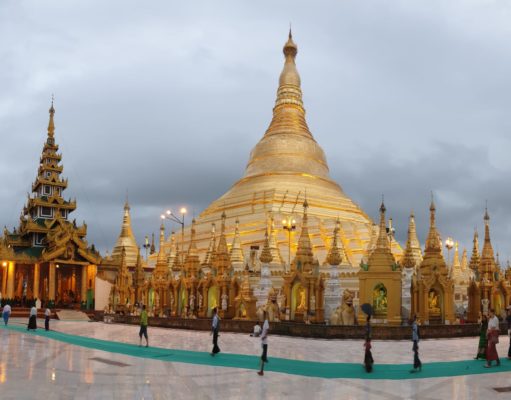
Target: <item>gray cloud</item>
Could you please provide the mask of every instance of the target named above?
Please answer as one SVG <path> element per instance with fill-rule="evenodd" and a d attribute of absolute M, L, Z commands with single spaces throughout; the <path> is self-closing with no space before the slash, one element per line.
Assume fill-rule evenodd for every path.
<path fill-rule="evenodd" d="M 63 153 L 64 173 L 69 179 L 68 195 L 79 200 L 75 218 L 89 222 L 89 240 L 103 250 L 111 248 L 119 232 L 125 193 L 128 188 L 135 231 L 140 242 L 144 235 L 158 229 L 160 210 L 185 204 L 197 214 L 242 175 L 251 148 L 257 143 L 269 123 L 282 62 L 281 50 L 290 19 L 299 49 L 298 62 L 309 126 L 328 156 L 331 174 L 351 197 L 375 218 L 381 193 L 385 193 L 387 207 L 396 224 L 398 238 L 404 241 L 409 211 L 414 209 L 421 241 L 426 236 L 430 190 L 435 191 L 439 229 L 470 247 L 474 225 L 481 231 L 485 199 L 489 200 L 493 241 L 504 259 L 510 255 L 509 174 L 511 87 L 511 32 L 508 19 L 511 5 L 503 2 L 472 1 L 464 2 L 320 2 L 313 7 L 294 1 L 246 3 L 204 2 L 191 4 L 154 2 L 142 9 L 136 1 L 43 3 L 8 1 L 0 3 L 0 37 L 11 38 L 0 43 L 0 128 L 3 139 L 0 151 L 0 221 L 12 227 L 18 218 L 35 173 L 45 135 L 50 93 L 55 92 L 57 139 Z"/>

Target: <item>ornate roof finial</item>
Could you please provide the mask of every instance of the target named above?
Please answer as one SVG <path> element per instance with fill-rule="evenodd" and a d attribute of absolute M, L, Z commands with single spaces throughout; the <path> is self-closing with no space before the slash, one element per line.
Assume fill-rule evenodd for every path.
<path fill-rule="evenodd" d="M 55 110 L 54 107 L 54 95 L 52 94 L 51 106 L 49 110 L 50 118 L 49 116 L 48 133 L 48 137 L 53 139 L 55 130 L 54 119 Z"/>
<path fill-rule="evenodd" d="M 337 266 L 342 263 L 342 258 L 341 253 L 339 249 L 337 239 L 338 241 L 338 234 L 340 227 L 340 222 L 338 218 L 334 229 L 332 245 L 329 252 L 327 256 L 327 263 L 332 266 Z"/>
<path fill-rule="evenodd" d="M 262 263 L 267 264 L 271 263 L 273 259 L 273 257 L 270 250 L 268 230 L 266 230 L 265 233 L 265 239 L 263 249 L 259 258 Z"/>
<path fill-rule="evenodd" d="M 390 245 L 387 234 L 386 230 L 386 226 L 385 215 L 386 210 L 383 199 L 383 194 L 382 196 L 382 202 L 379 210 L 380 212 L 380 221 L 379 232 L 377 241 L 376 246 L 376 248 L 383 249 L 390 249 L 389 245 Z"/>

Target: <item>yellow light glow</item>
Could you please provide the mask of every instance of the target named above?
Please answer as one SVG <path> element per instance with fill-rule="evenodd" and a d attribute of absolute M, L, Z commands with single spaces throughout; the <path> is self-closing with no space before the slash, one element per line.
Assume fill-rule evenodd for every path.
<path fill-rule="evenodd" d="M 4 261 L 2 264 L 3 267 L 6 267 L 7 266 L 7 262 Z"/>
<path fill-rule="evenodd" d="M 162 220 L 166 218 L 164 214 L 161 214 L 160 217 Z"/>
<path fill-rule="evenodd" d="M 182 207 L 180 211 L 181 213 L 182 214 L 186 214 L 187 213 L 187 209 L 183 207 L 183 209 Z"/>
<path fill-rule="evenodd" d="M 284 224 L 286 224 L 286 220 L 282 220 L 282 224 L 286 225 Z"/>
<path fill-rule="evenodd" d="M 166 213 L 167 215 L 171 215 L 172 214 L 171 210 L 167 210 Z"/>

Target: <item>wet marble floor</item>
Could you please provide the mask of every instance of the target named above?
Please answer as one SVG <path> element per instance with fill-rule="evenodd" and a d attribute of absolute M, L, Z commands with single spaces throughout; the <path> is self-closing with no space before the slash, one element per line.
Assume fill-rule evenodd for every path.
<path fill-rule="evenodd" d="M 494 388 L 511 387 L 511 373 L 493 369 L 491 374 L 402 380 L 322 379 L 271 372 L 260 378 L 253 370 L 162 361 L 130 356 L 77 346 L 24 332 L 0 329 L 0 399 L 238 399 L 279 399 L 284 398 L 329 399 L 333 397 L 341 399 L 495 399 L 511 398 L 511 392 L 498 393 Z M 362 341 L 305 339 L 278 336 L 271 336 L 269 340 L 270 356 L 299 360 L 330 362 L 360 362 L 363 355 Z M 82 322 L 52 321 L 52 329 L 65 333 L 138 345 L 138 326 Z M 421 340 L 421 358 L 423 362 L 468 360 L 473 357 L 477 346 L 477 338 Z M 149 327 L 150 345 L 163 348 L 210 351 L 211 339 L 207 332 L 166 329 Z M 373 355 L 377 364 L 409 364 L 411 360 L 411 343 L 404 341 L 373 341 Z M 221 333 L 220 340 L 221 351 L 239 354 L 260 355 L 260 340 L 242 334 Z M 507 355 L 508 339 L 502 335 L 498 348 L 501 358 Z M 26 322 L 14 319 L 10 322 L 15 326 Z"/>

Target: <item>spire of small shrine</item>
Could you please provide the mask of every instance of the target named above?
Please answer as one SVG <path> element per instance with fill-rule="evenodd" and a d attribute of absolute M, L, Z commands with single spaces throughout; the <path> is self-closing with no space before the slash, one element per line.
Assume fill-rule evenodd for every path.
<path fill-rule="evenodd" d="M 421 264 L 422 260 L 422 254 L 419 241 L 417 236 L 414 215 L 413 211 L 409 216 L 408 234 L 406 246 L 403 257 L 401 263 L 405 268 L 415 268 Z"/>
<path fill-rule="evenodd" d="M 239 220 L 240 219 L 236 218 L 235 225 L 235 232 L 233 240 L 230 254 L 232 263 L 243 263 L 244 259 L 244 256 L 243 251 L 241 245 L 241 241 L 239 229 Z"/>
<path fill-rule="evenodd" d="M 265 234 L 265 239 L 262 251 L 259 260 L 260 258 L 261 263 L 266 264 L 272 263 L 273 257 L 271 253 L 269 243 L 268 232 L 266 229 Z"/>
<path fill-rule="evenodd" d="M 126 252 L 127 263 L 130 267 L 135 265 L 138 252 L 138 246 L 135 237 L 133 233 L 131 224 L 130 207 L 127 198 L 124 207 L 124 211 L 122 225 L 120 234 L 112 251 L 112 257 L 120 257 L 121 249 L 124 248 Z"/>
<path fill-rule="evenodd" d="M 277 231 L 275 227 L 275 224 L 273 214 L 270 215 L 269 232 L 269 246 L 272 257 L 272 260 L 274 263 L 283 264 L 283 262 L 277 243 Z"/>
<path fill-rule="evenodd" d="M 382 201 L 380 208 L 380 218 L 379 231 L 378 238 L 376 244 L 376 249 L 384 249 L 389 251 L 390 253 L 390 245 L 387 233 L 385 215 L 386 209 L 383 200 Z"/>
<path fill-rule="evenodd" d="M 295 270 L 300 270 L 303 272 L 311 272 L 314 263 L 313 250 L 312 245 L 308 231 L 308 217 L 307 213 L 308 203 L 306 198 L 303 204 L 303 208 L 302 227 L 299 239 L 295 258 L 292 264 L 292 268 Z"/>
<path fill-rule="evenodd" d="M 208 248 L 204 260 L 202 264 L 205 266 L 209 266 L 212 265 L 212 260 L 216 251 L 216 228 L 215 223 L 212 223 L 211 228 L 211 236 Z"/>
<path fill-rule="evenodd" d="M 461 263 L 460 262 L 460 267 L 462 271 L 466 271 L 468 266 L 467 251 L 464 247 L 462 254 Z"/>
<path fill-rule="evenodd" d="M 156 250 L 155 245 L 155 236 L 153 231 L 151 240 L 150 253 L 151 255 L 155 253 Z"/>
<path fill-rule="evenodd" d="M 178 251 L 177 247 L 177 243 L 174 230 L 171 233 L 170 239 L 170 243 L 169 264 L 169 269 L 173 269 L 177 262 Z"/>
<path fill-rule="evenodd" d="M 157 262 L 163 262 L 167 263 L 167 255 L 166 255 L 164 243 L 165 243 L 165 228 L 163 222 L 160 227 L 159 245 L 159 249 L 158 253 Z"/>
<path fill-rule="evenodd" d="M 54 120 L 55 109 L 54 108 L 54 97 L 52 94 L 51 106 L 49 110 L 49 115 L 50 115 L 49 119 L 48 130 L 48 138 L 54 139 L 52 138 L 54 138 L 55 129 Z"/>
<path fill-rule="evenodd" d="M 340 223 L 339 219 L 337 219 L 333 234 L 333 239 L 331 247 L 328 253 L 327 258 L 326 260 L 329 265 L 334 266 L 338 266 L 343 261 L 338 245 L 338 239 Z"/>
<path fill-rule="evenodd" d="M 483 274 L 489 281 L 495 280 L 494 279 L 493 271 L 494 273 L 496 268 L 495 260 L 494 251 L 491 243 L 489 222 L 490 220 L 487 207 L 486 206 L 484 217 L 485 229 L 485 233 L 483 247 L 481 255 L 479 271 L 482 278 Z"/>
<path fill-rule="evenodd" d="M 213 262 L 213 266 L 216 270 L 219 275 L 225 275 L 231 267 L 231 262 L 225 235 L 225 225 L 226 215 L 224 211 L 222 214 L 221 230 L 218 244 Z"/>
<path fill-rule="evenodd" d="M 188 250 L 186 257 L 185 266 L 186 272 L 188 276 L 197 276 L 198 270 L 200 266 L 200 262 L 199 257 L 197 252 L 196 241 L 196 230 L 195 226 L 196 222 L 195 218 L 192 219 L 191 231 L 190 242 Z"/>
<path fill-rule="evenodd" d="M 432 195 L 430 207 L 430 225 L 425 247 L 425 253 L 429 253 L 431 254 L 436 253 L 441 254 L 441 247 L 439 237 L 440 237 L 436 227 L 435 221 L 435 217 L 436 209 Z"/>
<path fill-rule="evenodd" d="M 476 228 L 474 231 L 473 246 L 471 258 L 469 264 L 470 269 L 475 272 L 479 270 L 480 259 L 478 233 Z"/>

